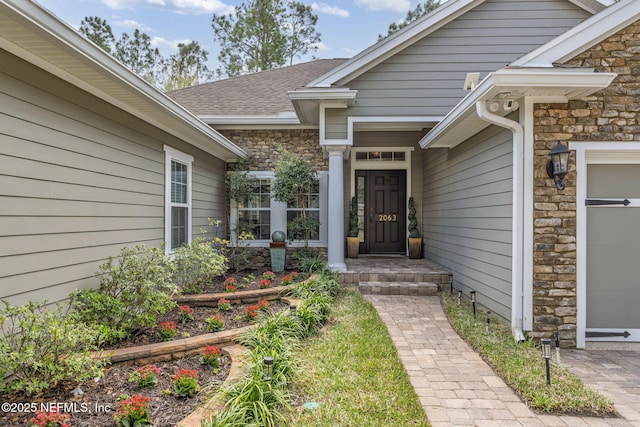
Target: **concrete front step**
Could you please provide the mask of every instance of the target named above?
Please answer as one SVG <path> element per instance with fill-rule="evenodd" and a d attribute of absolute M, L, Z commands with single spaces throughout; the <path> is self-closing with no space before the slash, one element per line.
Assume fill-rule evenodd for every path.
<path fill-rule="evenodd" d="M 382 272 L 348 271 L 340 274 L 342 283 L 351 284 L 366 282 L 430 282 L 442 285 L 447 284 L 449 280 L 448 273 L 437 271 L 411 271 L 406 271 L 397 272 L 391 271 Z"/>
<path fill-rule="evenodd" d="M 358 288 L 362 294 L 396 295 L 427 296 L 436 295 L 438 291 L 438 284 L 431 282 L 426 282 L 422 281 L 418 282 L 397 282 L 391 281 L 387 282 L 371 281 L 363 281 L 358 283 Z"/>

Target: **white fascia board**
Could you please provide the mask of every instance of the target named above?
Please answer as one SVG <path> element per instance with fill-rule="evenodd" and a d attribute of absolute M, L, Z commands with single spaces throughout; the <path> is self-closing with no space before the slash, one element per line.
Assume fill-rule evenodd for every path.
<path fill-rule="evenodd" d="M 620 0 L 559 36 L 513 62 L 509 66 L 532 67 L 553 67 L 553 63 L 562 63 L 570 59 L 640 19 L 640 1 L 634 0 Z"/>
<path fill-rule="evenodd" d="M 548 69 L 508 69 L 500 70 L 490 74 L 484 79 L 446 115 L 444 119 L 418 142 L 423 149 L 436 144 L 439 139 L 444 137 L 458 124 L 467 117 L 476 114 L 476 102 L 488 100 L 500 93 L 511 92 L 515 98 L 526 96 L 551 96 L 555 93 L 565 99 L 571 99 L 589 94 L 601 89 L 608 87 L 618 74 L 612 73 L 595 73 L 588 69 L 566 69 L 562 68 Z"/>
<path fill-rule="evenodd" d="M 331 101 L 346 102 L 351 106 L 357 95 L 357 90 L 351 90 L 347 88 L 304 88 L 295 90 L 288 91 L 288 95 L 292 102 L 301 101 L 322 101 L 324 104 Z"/>
<path fill-rule="evenodd" d="M 275 115 L 200 115 L 199 118 L 205 123 L 209 125 L 236 125 L 240 126 L 251 125 L 299 125 L 300 123 L 294 111 Z"/>
<path fill-rule="evenodd" d="M 0 38 L 0 47 L 5 48 L 13 53 L 19 53 L 21 57 L 70 83 L 147 122 L 222 160 L 249 156 L 245 151 L 211 128 L 191 113 L 172 100 L 79 33 L 69 25 L 61 21 L 48 11 L 36 3 L 17 0 L 4 0 L 0 6 L 2 13 L 17 18 L 19 23 L 32 31 L 35 37 L 43 37 L 43 33 L 50 42 L 54 41 L 61 45 L 60 52 L 87 63 L 87 68 L 92 68 L 102 76 L 126 88 L 144 99 L 161 113 L 177 121 L 180 127 L 170 126 L 147 115 L 122 99 L 105 92 L 88 80 L 70 70 L 64 69 L 29 51 L 26 44 L 22 45 L 15 44 L 4 38 Z M 210 147 L 215 143 L 220 147 Z"/>
<path fill-rule="evenodd" d="M 609 5 L 613 4 L 613 0 L 568 0 L 572 3 L 576 5 L 593 14 L 597 13 L 601 11 Z"/>
<path fill-rule="evenodd" d="M 383 39 L 327 73 L 306 85 L 308 87 L 329 87 L 343 84 L 357 77 L 416 41 L 432 33 L 486 0 L 450 0 L 397 32 Z"/>

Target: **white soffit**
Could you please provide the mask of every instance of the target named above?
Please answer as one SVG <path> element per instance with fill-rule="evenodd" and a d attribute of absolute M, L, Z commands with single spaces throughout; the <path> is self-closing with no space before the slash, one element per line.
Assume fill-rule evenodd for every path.
<path fill-rule="evenodd" d="M 509 68 L 497 71 L 488 75 L 483 81 L 449 112 L 445 118 L 419 141 L 421 148 L 452 148 L 479 132 L 490 124 L 479 118 L 476 113 L 476 102 L 481 101 L 488 101 L 500 94 L 515 100 L 525 97 L 553 97 L 565 100 L 581 98 L 609 86 L 617 74 L 613 73 L 595 73 L 588 69 L 513 69 Z"/>

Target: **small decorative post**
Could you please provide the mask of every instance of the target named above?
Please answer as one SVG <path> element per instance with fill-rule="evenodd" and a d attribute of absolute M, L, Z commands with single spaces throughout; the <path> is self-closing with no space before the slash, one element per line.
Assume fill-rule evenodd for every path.
<path fill-rule="evenodd" d="M 286 234 L 282 231 L 274 231 L 272 234 L 272 242 L 270 242 L 270 246 L 271 268 L 273 272 L 280 272 L 284 271 L 285 266 L 286 254 Z"/>

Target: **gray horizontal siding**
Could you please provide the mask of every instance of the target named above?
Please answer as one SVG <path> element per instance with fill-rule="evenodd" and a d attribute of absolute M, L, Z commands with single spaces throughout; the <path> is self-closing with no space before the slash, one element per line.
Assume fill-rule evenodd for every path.
<path fill-rule="evenodd" d="M 448 268 L 453 274 L 457 288 L 462 288 L 466 296 L 471 288 L 478 292 L 478 302 L 505 318 L 510 318 L 511 293 L 512 185 L 512 137 L 510 132 L 491 127 L 475 137 L 451 150 L 445 149 L 428 149 L 423 152 L 422 190 L 423 212 L 422 225 L 427 257 Z"/>
<path fill-rule="evenodd" d="M 327 136 L 340 139 L 346 130 L 345 116 L 443 116 L 467 94 L 461 87 L 468 72 L 480 72 L 482 78 L 491 72 L 503 67 L 591 16 L 592 15 L 567 0 L 536 0 L 524 1 L 502 0 L 488 0 L 378 65 L 345 85 L 358 91 L 356 105 L 348 109 L 338 109 L 328 117 Z"/>
<path fill-rule="evenodd" d="M 161 246 L 164 238 L 164 143 L 193 155 L 193 235 L 200 235 L 200 229 L 206 227 L 208 217 L 224 219 L 224 179 L 225 163 L 170 136 L 39 70 L 0 50 L 0 298 L 17 305 L 31 300 L 64 300 L 72 290 L 97 285 L 94 274 L 109 256 L 117 255 L 122 247 L 142 243 L 153 246 Z"/>

